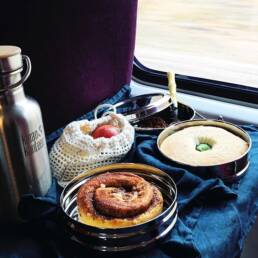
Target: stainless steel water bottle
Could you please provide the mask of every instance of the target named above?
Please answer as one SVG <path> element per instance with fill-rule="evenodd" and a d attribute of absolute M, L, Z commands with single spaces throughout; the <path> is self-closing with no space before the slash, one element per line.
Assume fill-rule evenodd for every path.
<path fill-rule="evenodd" d="M 17 209 L 22 195 L 30 193 L 40 196 L 46 194 L 51 184 L 51 175 L 45 137 L 40 108 L 36 101 L 28 97 L 24 93 L 23 84 L 30 74 L 31 68 L 30 60 L 27 56 L 21 55 L 21 49 L 14 46 L 0 46 L 0 222 L 11 221 L 19 221 Z M 23 61 L 26 61 L 26 70 L 23 76 L 21 73 L 24 67 Z"/>

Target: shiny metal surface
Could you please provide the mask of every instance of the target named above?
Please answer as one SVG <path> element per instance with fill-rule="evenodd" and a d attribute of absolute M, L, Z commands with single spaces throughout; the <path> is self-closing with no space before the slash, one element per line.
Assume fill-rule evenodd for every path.
<path fill-rule="evenodd" d="M 126 163 L 121 163 L 100 167 L 82 174 L 70 182 L 64 189 L 61 196 L 60 202 L 64 215 L 64 222 L 66 226 L 66 230 L 71 239 L 85 246 L 99 251 L 116 252 L 126 251 L 146 247 L 163 238 L 173 228 L 177 218 L 177 189 L 175 183 L 169 175 L 160 170 L 153 167 L 142 164 Z M 154 219 L 138 225 L 125 228 L 115 229 L 102 229 L 86 225 L 78 221 L 78 215 L 76 199 L 78 190 L 86 181 L 95 176 L 107 172 L 115 173 L 120 171 L 128 172 L 132 172 L 144 178 L 158 187 L 162 193 L 164 200 L 164 209 L 162 213 Z"/>
<path fill-rule="evenodd" d="M 165 109 L 171 105 L 171 99 L 169 95 L 168 94 L 160 93 L 154 93 L 150 94 L 146 94 L 129 98 L 129 99 L 124 100 L 114 105 L 117 110 L 117 112 L 122 114 L 126 117 L 129 122 L 133 123 L 138 122 L 138 121 L 148 117 L 161 111 Z"/>
<path fill-rule="evenodd" d="M 171 125 L 180 122 L 178 121 L 193 120 L 196 114 L 195 110 L 189 106 L 188 106 L 181 102 L 178 102 L 178 108 L 176 113 L 172 105 L 166 108 L 166 109 L 155 115 L 158 116 L 165 120 L 167 124 Z M 133 124 L 135 128 L 136 131 L 141 132 L 149 132 L 147 131 L 155 132 L 158 134 L 164 130 L 164 128 L 156 128 L 144 127 L 140 124 L 143 120 Z"/>
<path fill-rule="evenodd" d="M 40 108 L 37 102 L 25 96 L 22 84 L 18 84 L 14 87 L 9 88 L 8 85 L 2 84 L 5 90 L 0 92 L 0 222 L 13 221 L 18 221 L 19 219 L 17 208 L 22 195 L 30 193 L 37 195 L 45 195 L 50 186 L 51 182 L 51 176 L 47 151 L 45 137 Z M 11 83 L 16 83 L 24 79 L 19 72 L 15 78 Z M 10 77 L 13 76 L 13 71 L 10 70 Z M 5 72 L 4 76 L 8 78 L 8 73 Z M 1 56 L 1 64 L 5 57 Z M 1 72 L 0 77 L 2 77 Z"/>
<path fill-rule="evenodd" d="M 167 124 L 171 124 L 176 123 L 180 121 L 189 120 L 193 119 L 195 115 L 195 110 L 183 103 L 179 102 L 177 109 L 174 107 L 169 94 L 161 93 L 152 93 L 150 94 L 145 94 L 133 97 L 122 101 L 114 105 L 116 112 L 124 115 L 131 124 L 135 127 L 136 131 L 156 131 L 157 133 L 161 132 L 165 128 L 156 128 L 144 127 L 140 124 L 144 121 L 144 119 L 156 116 L 161 117 Z"/>
<path fill-rule="evenodd" d="M 173 125 L 169 127 L 162 131 L 157 140 L 157 146 L 160 152 L 167 160 L 185 168 L 195 173 L 204 178 L 217 177 L 221 178 L 225 181 L 231 182 L 237 180 L 247 172 L 249 164 L 249 159 L 248 157 L 252 142 L 249 134 L 239 127 L 231 123 L 223 121 L 217 120 L 210 120 L 202 119 L 200 120 L 194 120 L 182 122 Z M 235 160 L 227 163 L 215 165 L 207 166 L 193 166 L 175 161 L 164 153 L 161 151 L 160 147 L 162 143 L 167 137 L 176 132 L 188 127 L 195 126 L 201 126 L 199 125 L 210 126 L 214 126 L 222 128 L 238 136 L 247 142 L 249 147 L 246 152 Z"/>

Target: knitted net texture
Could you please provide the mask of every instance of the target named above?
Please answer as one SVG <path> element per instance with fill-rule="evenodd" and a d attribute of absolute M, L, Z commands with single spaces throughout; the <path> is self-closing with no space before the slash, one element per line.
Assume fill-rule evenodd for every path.
<path fill-rule="evenodd" d="M 121 161 L 130 150 L 134 141 L 134 129 L 126 119 L 126 118 L 118 114 L 112 114 L 92 121 L 85 120 L 77 121 L 71 123 L 66 126 L 60 138 L 54 144 L 50 152 L 50 161 L 51 169 L 59 184 L 64 186 L 72 179 L 79 174 L 100 166 L 115 163 Z M 120 128 L 120 133 L 117 135 L 110 138 L 106 138 L 102 137 L 94 139 L 90 134 L 99 126 L 104 124 L 109 124 L 114 125 Z"/>

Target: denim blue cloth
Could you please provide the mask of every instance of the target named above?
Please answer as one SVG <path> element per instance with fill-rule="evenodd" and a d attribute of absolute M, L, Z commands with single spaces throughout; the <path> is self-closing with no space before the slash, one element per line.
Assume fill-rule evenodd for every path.
<path fill-rule="evenodd" d="M 253 143 L 250 155 L 250 166 L 245 176 L 238 182 L 227 186 L 219 179 L 203 179 L 187 170 L 175 167 L 163 160 L 156 150 L 156 136 L 150 135 L 137 135 L 135 152 L 133 157 L 133 161 L 155 166 L 170 174 L 176 182 L 178 189 L 178 205 L 179 217 L 175 226 L 166 239 L 154 248 L 140 252 L 123 254 L 123 257 L 153 257 L 192 258 L 197 257 L 220 258 L 234 258 L 240 256 L 245 238 L 256 218 L 258 211 L 258 130 L 253 126 L 245 126 L 244 128 L 251 136 Z M 53 179 L 53 184 L 48 196 L 37 198 L 30 196 L 26 196 L 25 201 L 21 203 L 20 210 L 24 217 L 30 219 L 28 223 L 23 224 L 12 230 L 9 226 L 7 231 L 3 230 L 0 237 L 4 235 L 4 242 L 0 241 L 0 257 L 102 257 L 108 257 L 81 247 L 71 241 L 63 230 L 61 220 L 62 216 L 58 204 L 60 190 Z M 17 256 L 9 256 L 6 247 L 6 241 L 8 241 L 9 251 Z M 117 257 L 113 253 L 111 257 Z"/>
<path fill-rule="evenodd" d="M 230 185 L 226 185 L 219 179 L 204 179 L 187 170 L 176 167 L 165 160 L 159 155 L 156 146 L 157 135 L 145 134 L 137 134 L 134 149 L 128 157 L 127 161 L 143 163 L 157 167 L 171 175 L 178 187 L 178 212 L 179 216 L 176 224 L 165 240 L 152 249 L 123 254 L 123 257 L 141 258 L 154 257 L 163 258 L 167 257 L 178 258 L 193 258 L 197 257 L 218 258 L 234 258 L 240 256 L 244 240 L 251 227 L 255 221 L 258 211 L 258 128 L 251 126 L 242 127 L 250 134 L 253 143 L 250 155 L 250 166 L 247 173 L 240 181 Z M 37 197 L 30 195 L 25 195 L 19 206 L 20 215 L 28 221 L 19 225 L 2 225 L 0 235 L 0 258 L 17 258 L 21 257 L 32 258 L 38 258 L 99 257 L 116 257 L 116 255 L 100 254 L 84 248 L 70 240 L 68 235 L 64 230 L 62 219 L 62 213 L 59 206 L 59 201 L 61 189 L 53 178 L 52 186 L 46 197 Z M 107 102 L 114 103 L 128 96 L 130 88 L 126 86 Z M 62 132 L 61 128 L 48 137 L 49 147 Z M 91 111 L 82 118 L 93 119 L 93 113 Z M 117 257 L 121 257 L 120 253 Z"/>
<path fill-rule="evenodd" d="M 137 161 L 157 167 L 170 174 L 176 182 L 178 189 L 179 219 L 174 229 L 170 234 L 168 239 L 160 246 L 160 250 L 171 257 L 210 257 L 214 258 L 218 257 L 229 258 L 239 257 L 242 249 L 244 240 L 251 227 L 255 221 L 258 211 L 258 190 L 257 186 L 258 182 L 258 130 L 253 126 L 244 126 L 244 129 L 250 134 L 253 143 L 250 155 L 250 166 L 246 175 L 238 182 L 230 185 L 226 185 L 219 179 L 203 179 L 183 169 L 177 168 L 170 165 L 158 154 L 156 147 L 156 136 L 144 135 L 137 136 L 137 144 L 136 155 Z"/>

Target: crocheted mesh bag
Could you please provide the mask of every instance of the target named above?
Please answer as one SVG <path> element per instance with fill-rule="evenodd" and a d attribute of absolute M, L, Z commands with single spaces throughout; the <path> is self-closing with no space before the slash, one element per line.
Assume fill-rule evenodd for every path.
<path fill-rule="evenodd" d="M 86 120 L 77 121 L 73 122 L 66 126 L 60 138 L 56 141 L 51 150 L 50 155 L 50 163 L 53 174 L 57 179 L 59 184 L 63 186 L 76 176 L 81 173 L 97 167 L 118 162 L 121 161 L 131 148 L 134 141 L 134 129 L 122 115 L 116 114 L 108 114 L 110 115 L 90 121 Z M 102 137 L 94 139 L 90 134 L 92 132 L 99 126 L 105 124 L 109 124 L 114 125 L 120 128 L 120 133 L 117 135 L 110 138 L 106 138 Z"/>

